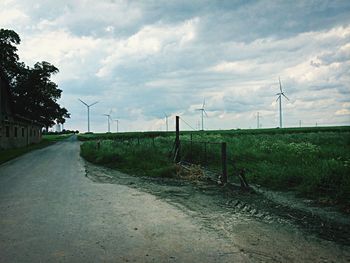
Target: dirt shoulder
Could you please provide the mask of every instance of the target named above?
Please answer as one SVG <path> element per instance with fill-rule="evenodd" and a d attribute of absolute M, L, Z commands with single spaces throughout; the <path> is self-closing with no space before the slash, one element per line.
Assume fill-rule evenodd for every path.
<path fill-rule="evenodd" d="M 233 186 L 221 187 L 211 181 L 203 181 L 191 182 L 183 180 L 148 178 L 132 176 L 110 169 L 93 165 L 86 162 L 86 175 L 94 182 L 126 185 L 133 188 L 150 193 L 157 197 L 177 207 L 192 217 L 204 228 L 210 231 L 214 231 L 224 237 L 229 242 L 233 242 L 254 262 L 350 262 L 350 246 L 349 222 L 345 216 L 338 220 L 321 215 L 310 210 L 302 210 L 291 206 L 284 202 L 277 202 L 263 193 L 250 193 L 242 192 Z"/>

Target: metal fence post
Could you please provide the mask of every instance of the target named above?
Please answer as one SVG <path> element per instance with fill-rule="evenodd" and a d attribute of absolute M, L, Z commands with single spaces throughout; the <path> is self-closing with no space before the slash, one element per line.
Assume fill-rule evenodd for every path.
<path fill-rule="evenodd" d="M 222 166 L 222 180 L 221 180 L 223 184 L 227 183 L 227 146 L 226 142 L 222 142 L 221 146 L 221 150 Z"/>

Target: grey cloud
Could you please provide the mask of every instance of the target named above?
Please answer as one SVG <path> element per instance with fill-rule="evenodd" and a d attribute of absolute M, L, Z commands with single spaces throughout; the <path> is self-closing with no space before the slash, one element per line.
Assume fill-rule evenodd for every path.
<path fill-rule="evenodd" d="M 282 84 L 292 106 L 295 100 L 304 100 L 305 108 L 293 109 L 292 118 L 297 118 L 313 108 L 307 102 L 317 102 L 335 94 L 333 104 L 348 101 L 349 93 L 348 65 L 349 55 L 346 50 L 341 51 L 337 50 L 349 43 L 349 37 L 328 33 L 329 29 L 341 30 L 340 26 L 347 30 L 350 24 L 350 1 L 187 1 L 183 0 L 173 1 L 53 1 L 36 0 L 34 4 L 24 1 L 18 1 L 25 12 L 32 18 L 32 25 L 22 27 L 26 38 L 36 37 L 37 31 L 65 30 L 75 37 L 82 39 L 85 35 L 97 41 L 91 41 L 84 63 L 72 60 L 62 65 L 69 69 L 61 69 L 62 73 L 84 69 L 86 74 L 79 75 L 77 79 L 62 80 L 59 84 L 67 98 L 67 107 L 72 109 L 78 121 L 84 120 L 81 116 L 84 112 L 75 101 L 74 97 L 85 97 L 89 99 L 102 99 L 95 111 L 97 120 L 104 126 L 104 120 L 100 115 L 114 108 L 116 116 L 131 120 L 142 118 L 148 120 L 162 117 L 163 111 L 169 114 L 180 112 L 192 116 L 198 114 L 193 109 L 202 102 L 204 96 L 207 101 L 207 110 L 217 116 L 219 112 L 242 113 L 241 126 L 251 125 L 247 117 L 250 112 L 259 110 L 273 110 L 272 104 L 278 91 L 278 76 L 281 76 Z M 169 30 L 192 18 L 198 18 L 192 40 L 183 45 L 176 43 L 171 39 L 163 45 L 159 47 L 159 51 L 145 54 L 136 49 L 135 54 L 121 54 L 118 63 L 114 63 L 112 55 L 120 41 L 124 41 L 147 27 L 151 28 L 158 27 Z M 230 62 L 246 64 L 247 70 L 233 70 L 214 71 L 215 66 Z M 98 78 L 95 74 L 102 68 L 109 57 L 111 58 L 110 73 Z M 317 110 L 333 112 L 333 108 L 327 104 L 318 106 Z M 274 120 L 266 118 L 263 123 L 274 125 Z M 340 66 L 335 69 L 329 66 L 336 61 Z M 306 96 L 314 91 L 316 96 Z M 318 75 L 317 70 L 321 71 L 323 75 Z"/>

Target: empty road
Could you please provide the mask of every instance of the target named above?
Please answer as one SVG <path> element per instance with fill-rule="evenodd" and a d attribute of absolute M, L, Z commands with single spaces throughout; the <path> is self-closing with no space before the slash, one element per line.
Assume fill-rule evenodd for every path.
<path fill-rule="evenodd" d="M 248 261 L 235 245 L 222 239 L 213 232 L 208 232 L 175 207 L 149 194 L 122 185 L 93 183 L 85 175 L 84 164 L 79 155 L 79 144 L 74 136 L 67 140 L 43 149 L 32 152 L 0 166 L 0 262 L 167 262 L 244 262 Z"/>

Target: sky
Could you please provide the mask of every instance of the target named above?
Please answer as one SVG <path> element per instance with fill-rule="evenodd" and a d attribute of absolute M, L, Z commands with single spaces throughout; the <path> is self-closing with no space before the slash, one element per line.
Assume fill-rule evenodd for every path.
<path fill-rule="evenodd" d="M 169 116 L 169 130 L 174 130 L 175 115 L 182 117 L 181 129 L 198 129 L 201 124 L 201 109 L 204 99 L 207 115 L 204 119 L 204 129 L 256 128 L 258 111 L 262 128 L 279 126 L 279 109 L 276 95 L 279 91 L 279 76 L 285 94 L 289 99 L 282 98 L 283 127 L 315 126 L 350 125 L 350 1 L 324 0 L 291 1 L 277 0 L 256 1 L 244 0 L 215 1 L 197 0 L 132 1 L 114 0 L 63 0 L 59 1 L 39 0 L 0 0 L 0 27 L 16 31 L 21 37 L 18 53 L 22 61 L 31 67 L 38 61 L 48 61 L 61 70 L 53 79 L 63 91 L 60 102 L 72 115 L 63 128 L 87 132 L 87 109 L 78 99 L 90 104 L 99 101 L 90 110 L 91 130 L 95 132 L 107 132 L 107 117 L 102 114 L 111 114 L 113 120 L 119 119 L 119 131 L 157 131 L 166 129 L 165 114 Z M 116 132 L 117 124 L 114 120 L 111 124 L 111 132 Z"/>

